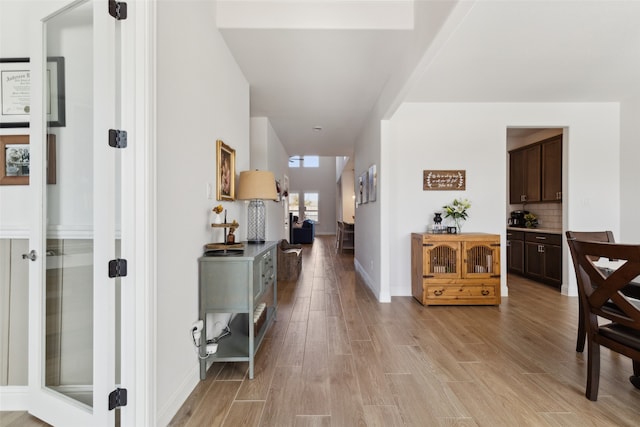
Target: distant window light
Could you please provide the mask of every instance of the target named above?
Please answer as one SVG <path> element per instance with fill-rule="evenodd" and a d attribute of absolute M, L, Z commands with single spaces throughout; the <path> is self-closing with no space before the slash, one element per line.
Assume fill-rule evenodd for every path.
<path fill-rule="evenodd" d="M 289 167 L 294 168 L 304 167 L 309 168 L 319 168 L 319 156 L 293 156 L 289 158 Z"/>
<path fill-rule="evenodd" d="M 303 161 L 303 167 L 315 167 L 315 168 L 319 167 L 319 156 L 304 156 Z"/>
<path fill-rule="evenodd" d="M 299 168 L 301 165 L 302 157 L 300 156 L 293 156 L 289 158 L 289 167 L 294 168 Z"/>

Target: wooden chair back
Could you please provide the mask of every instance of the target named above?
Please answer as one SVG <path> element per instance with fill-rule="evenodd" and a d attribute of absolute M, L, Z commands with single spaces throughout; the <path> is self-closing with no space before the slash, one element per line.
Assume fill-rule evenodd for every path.
<path fill-rule="evenodd" d="M 635 292 L 640 286 L 637 282 L 640 275 L 640 245 L 631 245 L 602 242 L 573 240 L 569 243 L 572 247 L 578 267 L 577 271 L 579 291 L 585 322 L 587 326 L 588 352 L 586 397 L 593 401 L 597 400 L 600 368 L 600 346 L 603 345 L 614 351 L 632 359 L 633 375 L 629 378 L 634 387 L 640 389 L 640 300 Z M 607 270 L 595 264 L 601 258 L 623 262 L 614 270 Z M 600 317 L 612 321 L 606 324 L 601 324 L 597 321 Z M 634 291 L 635 298 L 628 296 Z"/>
<path fill-rule="evenodd" d="M 594 232 L 567 231 L 566 234 L 568 244 L 572 258 L 574 268 L 578 282 L 580 279 L 577 274 L 578 270 L 577 260 L 572 242 L 575 240 L 581 240 L 603 242 L 615 242 L 615 241 L 612 231 L 592 231 Z M 583 352 L 585 344 L 586 327 L 585 323 L 586 321 L 584 317 L 585 315 L 581 300 L 579 303 L 579 312 L 578 331 L 576 345 L 576 352 Z M 580 286 L 578 286 L 578 290 L 580 293 Z"/>
<path fill-rule="evenodd" d="M 581 299 L 585 309 L 590 314 L 588 326 L 592 332 L 598 329 L 597 316 L 603 317 L 621 325 L 635 329 L 640 330 L 640 303 L 626 296 L 622 291 L 626 286 L 640 275 L 640 245 L 634 245 L 575 240 L 571 242 L 576 255 L 578 283 L 582 295 Z M 594 263 L 601 258 L 625 262 L 618 268 L 609 274 L 605 272 Z M 608 302 L 615 304 L 616 309 L 612 309 Z"/>

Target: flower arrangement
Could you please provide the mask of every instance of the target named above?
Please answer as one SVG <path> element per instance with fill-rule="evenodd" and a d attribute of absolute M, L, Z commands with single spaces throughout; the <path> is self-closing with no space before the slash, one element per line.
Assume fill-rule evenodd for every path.
<path fill-rule="evenodd" d="M 525 223 L 525 227 L 528 228 L 536 228 L 538 225 L 538 221 L 537 217 L 533 214 L 531 213 L 527 213 L 524 217 Z"/>
<path fill-rule="evenodd" d="M 459 233 L 461 229 L 461 223 L 468 218 L 468 210 L 471 206 L 471 203 L 466 199 L 454 199 L 452 203 L 442 207 L 445 211 L 445 217 L 451 217 L 454 221 Z"/>
<path fill-rule="evenodd" d="M 213 208 L 213 212 L 217 214 L 218 214 L 222 213 L 223 209 L 224 209 L 222 205 L 218 205 Z"/>

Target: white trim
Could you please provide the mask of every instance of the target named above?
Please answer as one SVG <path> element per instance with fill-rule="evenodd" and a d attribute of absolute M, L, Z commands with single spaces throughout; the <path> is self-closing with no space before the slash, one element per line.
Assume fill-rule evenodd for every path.
<path fill-rule="evenodd" d="M 367 286 L 373 293 L 378 301 L 382 303 L 386 303 L 391 302 L 390 297 L 384 297 L 375 290 L 374 283 L 375 283 L 360 263 L 357 258 L 354 258 L 354 265 L 356 273 L 362 276 L 364 282 Z"/>
<path fill-rule="evenodd" d="M 29 228 L 16 227 L 14 228 L 10 226 L 4 226 L 0 231 L 0 239 L 29 239 Z"/>
<path fill-rule="evenodd" d="M 156 209 L 157 203 L 155 138 L 156 132 L 156 2 L 135 2 L 129 3 L 129 17 L 123 27 L 123 88 L 126 92 L 123 96 L 123 127 L 128 130 L 131 140 L 125 162 L 131 184 L 124 201 L 133 209 L 133 217 L 123 216 L 123 231 L 128 237 L 125 250 L 131 259 L 127 282 L 132 286 L 127 286 L 128 292 L 124 295 L 123 318 L 130 325 L 123 334 L 123 345 L 130 347 L 123 351 L 122 380 L 129 392 L 129 397 L 134 406 L 121 409 L 121 426 L 146 426 L 157 425 L 156 396 L 157 337 L 156 326 L 156 267 L 157 263 L 156 238 Z"/>
<path fill-rule="evenodd" d="M 157 425 L 168 425 L 197 385 L 200 380 L 199 377 L 199 364 L 194 364 L 189 374 L 185 376 L 180 386 L 176 388 L 169 398 L 166 405 L 158 411 Z"/>
<path fill-rule="evenodd" d="M 26 411 L 28 408 L 29 390 L 29 386 L 0 386 L 0 411 Z"/>

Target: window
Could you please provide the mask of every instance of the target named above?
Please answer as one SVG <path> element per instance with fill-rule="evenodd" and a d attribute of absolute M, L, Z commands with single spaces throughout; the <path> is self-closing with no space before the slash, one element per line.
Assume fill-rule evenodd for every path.
<path fill-rule="evenodd" d="M 304 167 L 307 168 L 313 167 L 315 168 L 319 167 L 319 156 L 293 156 L 289 158 L 289 167 L 294 168 Z"/>
<path fill-rule="evenodd" d="M 289 195 L 289 212 L 298 217 L 300 222 L 306 219 L 312 220 L 317 223 L 319 219 L 319 193 L 305 193 L 291 192 Z M 301 213 L 300 206 L 305 206 Z"/>
<path fill-rule="evenodd" d="M 290 192 L 288 200 L 289 204 L 289 210 L 293 215 L 298 217 L 299 218 L 300 218 L 299 207 L 299 193 Z"/>
<path fill-rule="evenodd" d="M 304 218 L 313 220 L 314 222 L 318 222 L 318 193 L 304 193 L 304 208 L 305 206 Z"/>

